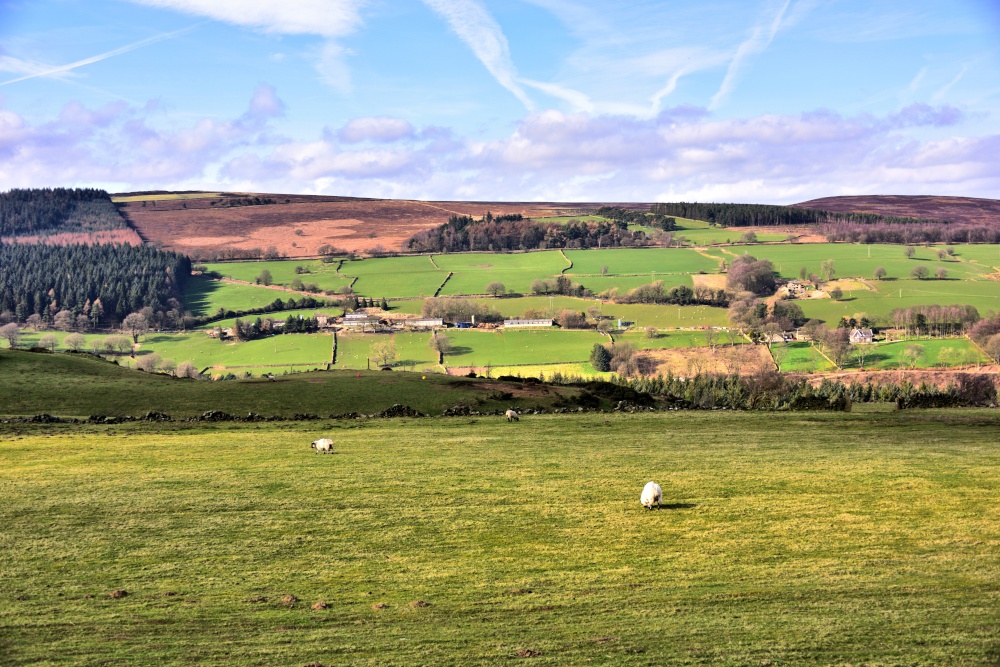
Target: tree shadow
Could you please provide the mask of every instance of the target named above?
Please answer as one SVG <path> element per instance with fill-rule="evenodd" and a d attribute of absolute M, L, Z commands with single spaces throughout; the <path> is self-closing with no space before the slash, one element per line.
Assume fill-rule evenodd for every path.
<path fill-rule="evenodd" d="M 463 346 L 451 346 L 445 354 L 445 356 L 462 356 L 473 352 L 472 348 Z"/>

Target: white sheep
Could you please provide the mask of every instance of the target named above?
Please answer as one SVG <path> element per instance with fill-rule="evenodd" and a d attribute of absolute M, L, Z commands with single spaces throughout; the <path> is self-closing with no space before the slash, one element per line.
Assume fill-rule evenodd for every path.
<path fill-rule="evenodd" d="M 508 422 L 519 421 L 519 417 L 517 412 L 512 409 L 508 409 L 505 413 L 506 418 Z"/>
<path fill-rule="evenodd" d="M 329 438 L 321 438 L 311 443 L 311 448 L 315 449 L 317 453 L 333 453 L 333 441 Z"/>
<path fill-rule="evenodd" d="M 654 482 L 650 481 L 644 486 L 640 500 L 641 504 L 648 509 L 651 510 L 654 502 L 659 510 L 662 499 L 662 490 L 660 486 Z"/>

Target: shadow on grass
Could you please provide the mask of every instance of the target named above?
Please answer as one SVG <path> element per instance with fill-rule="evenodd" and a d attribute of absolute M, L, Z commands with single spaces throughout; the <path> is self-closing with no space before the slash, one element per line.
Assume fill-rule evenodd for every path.
<path fill-rule="evenodd" d="M 208 309 L 211 303 L 211 295 L 221 287 L 222 283 L 202 276 L 192 276 L 185 287 L 183 298 L 187 309 L 195 316 L 205 315 L 209 314 Z"/>
<path fill-rule="evenodd" d="M 698 506 L 696 503 L 668 503 L 660 505 L 660 509 L 675 510 L 688 509 L 692 509 Z"/>

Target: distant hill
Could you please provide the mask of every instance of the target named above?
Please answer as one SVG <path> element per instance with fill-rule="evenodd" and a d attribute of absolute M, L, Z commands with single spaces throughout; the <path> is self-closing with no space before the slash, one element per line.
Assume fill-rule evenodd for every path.
<path fill-rule="evenodd" d="M 322 255 L 321 247 L 328 246 L 350 251 L 364 251 L 380 246 L 387 250 L 400 250 L 407 239 L 417 232 L 443 224 L 453 215 L 483 216 L 487 211 L 497 214 L 518 213 L 530 218 L 582 215 L 605 204 L 630 208 L 648 208 L 648 204 L 529 202 L 461 202 L 373 199 L 347 197 L 249 193 L 192 192 L 146 192 L 114 194 L 113 200 L 142 238 L 161 247 L 198 257 L 221 252 L 244 253 L 274 249 L 289 257 Z"/>
<path fill-rule="evenodd" d="M 867 195 L 865 196 L 842 196 L 821 198 L 793 204 L 794 207 L 816 209 L 837 212 L 852 212 L 871 213 L 890 216 L 945 220 L 957 223 L 1000 225 L 1000 200 L 963 197 L 929 196 L 925 195 L 910 196 L 900 195 Z"/>

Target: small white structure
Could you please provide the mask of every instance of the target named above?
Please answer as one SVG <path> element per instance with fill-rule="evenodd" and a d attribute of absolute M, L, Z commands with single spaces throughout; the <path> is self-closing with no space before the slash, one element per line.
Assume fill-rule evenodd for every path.
<path fill-rule="evenodd" d="M 514 422 L 519 421 L 519 417 L 517 412 L 512 409 L 508 409 L 505 413 L 506 418 L 508 422 Z"/>
<path fill-rule="evenodd" d="M 662 498 L 662 490 L 660 486 L 651 480 L 644 486 L 640 500 L 641 504 L 648 509 L 652 509 L 653 503 L 659 509 Z"/>
<path fill-rule="evenodd" d="M 869 328 L 855 328 L 850 332 L 849 342 L 852 344 L 868 344 L 873 343 L 873 330 Z"/>
<path fill-rule="evenodd" d="M 370 327 L 373 331 L 377 329 L 379 324 L 379 320 L 365 312 L 354 312 L 344 316 L 342 323 L 344 327 L 352 329 L 359 329 L 363 331 Z"/>
<path fill-rule="evenodd" d="M 311 448 L 315 449 L 317 454 L 320 453 L 333 453 L 333 441 L 329 438 L 321 438 L 311 443 Z"/>
<path fill-rule="evenodd" d="M 553 319 L 539 318 L 537 319 L 512 319 L 504 320 L 503 326 L 506 328 L 531 327 L 549 327 L 553 326 Z"/>
<path fill-rule="evenodd" d="M 421 318 L 419 319 L 413 319 L 405 320 L 402 322 L 405 326 L 416 329 L 429 329 L 444 328 L 444 322 L 442 318 Z"/>

